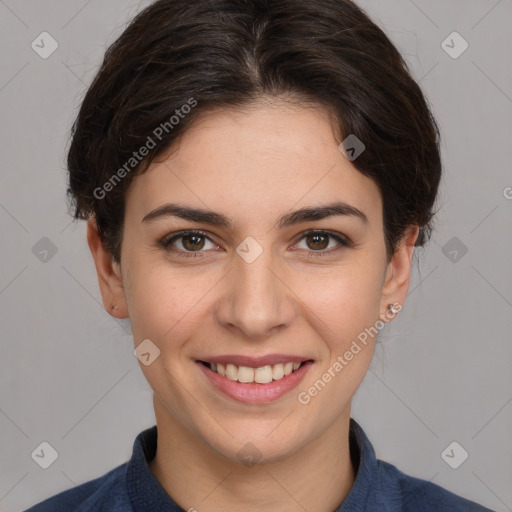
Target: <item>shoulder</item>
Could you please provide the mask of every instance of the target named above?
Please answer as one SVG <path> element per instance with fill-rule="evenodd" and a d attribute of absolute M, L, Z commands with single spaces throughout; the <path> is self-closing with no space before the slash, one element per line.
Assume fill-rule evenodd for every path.
<path fill-rule="evenodd" d="M 24 512 L 113 512 L 119 511 L 130 512 L 132 509 L 129 498 L 126 491 L 125 478 L 127 463 L 124 463 L 100 477 L 62 492 L 37 504 Z"/>
<path fill-rule="evenodd" d="M 489 509 L 455 494 L 432 482 L 407 475 L 391 464 L 380 460 L 378 462 L 381 489 L 386 495 L 386 502 L 400 503 L 404 512 L 494 512 Z"/>

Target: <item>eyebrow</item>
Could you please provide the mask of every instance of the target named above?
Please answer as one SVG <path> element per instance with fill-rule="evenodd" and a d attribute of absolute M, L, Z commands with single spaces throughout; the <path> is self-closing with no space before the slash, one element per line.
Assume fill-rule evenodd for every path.
<path fill-rule="evenodd" d="M 321 206 L 314 206 L 306 207 L 284 215 L 279 219 L 277 224 L 280 229 L 298 224 L 303 222 L 319 220 L 330 217 L 337 216 L 352 216 L 357 218 L 365 224 L 369 223 L 367 216 L 360 209 L 343 202 L 335 202 Z M 169 217 L 175 217 L 190 221 L 233 229 L 233 225 L 229 219 L 224 215 L 220 213 L 200 208 L 194 208 L 174 203 L 167 203 L 156 208 L 146 215 L 142 220 L 143 223 L 155 221 L 160 218 Z"/>

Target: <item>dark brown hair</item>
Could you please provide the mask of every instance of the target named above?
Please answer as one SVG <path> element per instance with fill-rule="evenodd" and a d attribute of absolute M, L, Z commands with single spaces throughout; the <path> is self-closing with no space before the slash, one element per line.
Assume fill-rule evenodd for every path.
<path fill-rule="evenodd" d="M 420 234 L 415 245 L 422 245 L 431 235 L 433 210 L 441 174 L 438 128 L 425 98 L 398 51 L 380 28 L 357 5 L 347 0 L 158 0 L 141 11 L 106 52 L 103 63 L 87 92 L 72 130 L 72 139 L 68 156 L 70 206 L 76 219 L 95 218 L 104 244 L 119 263 L 126 191 L 134 175 L 145 171 L 150 163 L 182 135 L 198 116 L 215 108 L 244 106 L 264 97 L 288 97 L 324 108 L 336 121 L 340 141 L 352 134 L 365 144 L 365 150 L 352 164 L 377 184 L 383 199 L 384 234 L 389 258 L 409 225 L 420 225 Z"/>

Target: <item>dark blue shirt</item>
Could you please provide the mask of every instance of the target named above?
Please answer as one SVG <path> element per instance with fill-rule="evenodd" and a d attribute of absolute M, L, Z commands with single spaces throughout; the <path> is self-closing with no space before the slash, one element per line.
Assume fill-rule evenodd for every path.
<path fill-rule="evenodd" d="M 350 425 L 350 449 L 352 460 L 357 471 L 355 482 L 346 498 L 334 512 L 493 512 L 488 509 L 454 494 L 433 483 L 406 475 L 392 465 L 377 459 L 373 447 L 360 426 L 351 418 Z M 25 512 L 185 512 L 167 494 L 153 475 L 148 465 L 155 455 L 157 444 L 157 427 L 153 426 L 139 434 L 134 443 L 132 456 L 129 461 L 115 468 L 103 476 L 56 495 L 30 508 Z"/>

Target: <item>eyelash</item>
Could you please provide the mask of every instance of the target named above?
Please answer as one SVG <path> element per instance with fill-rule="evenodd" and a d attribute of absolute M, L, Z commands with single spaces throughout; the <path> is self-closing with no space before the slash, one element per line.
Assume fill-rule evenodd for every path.
<path fill-rule="evenodd" d="M 196 254 L 201 254 L 204 250 L 196 251 L 191 251 L 171 250 L 169 248 L 173 242 L 188 235 L 197 235 L 205 238 L 215 244 L 205 232 L 198 230 L 187 230 L 165 236 L 160 242 L 160 245 L 167 251 L 179 257 L 197 257 Z M 326 235 L 338 242 L 342 246 L 333 250 L 332 248 L 328 250 L 325 249 L 317 251 L 309 250 L 309 257 L 317 258 L 318 257 L 323 257 L 327 254 L 331 254 L 345 248 L 352 247 L 352 243 L 347 239 L 330 231 L 322 230 L 310 230 L 301 234 L 301 236 L 297 242 L 298 243 L 309 235 L 316 234 Z"/>

